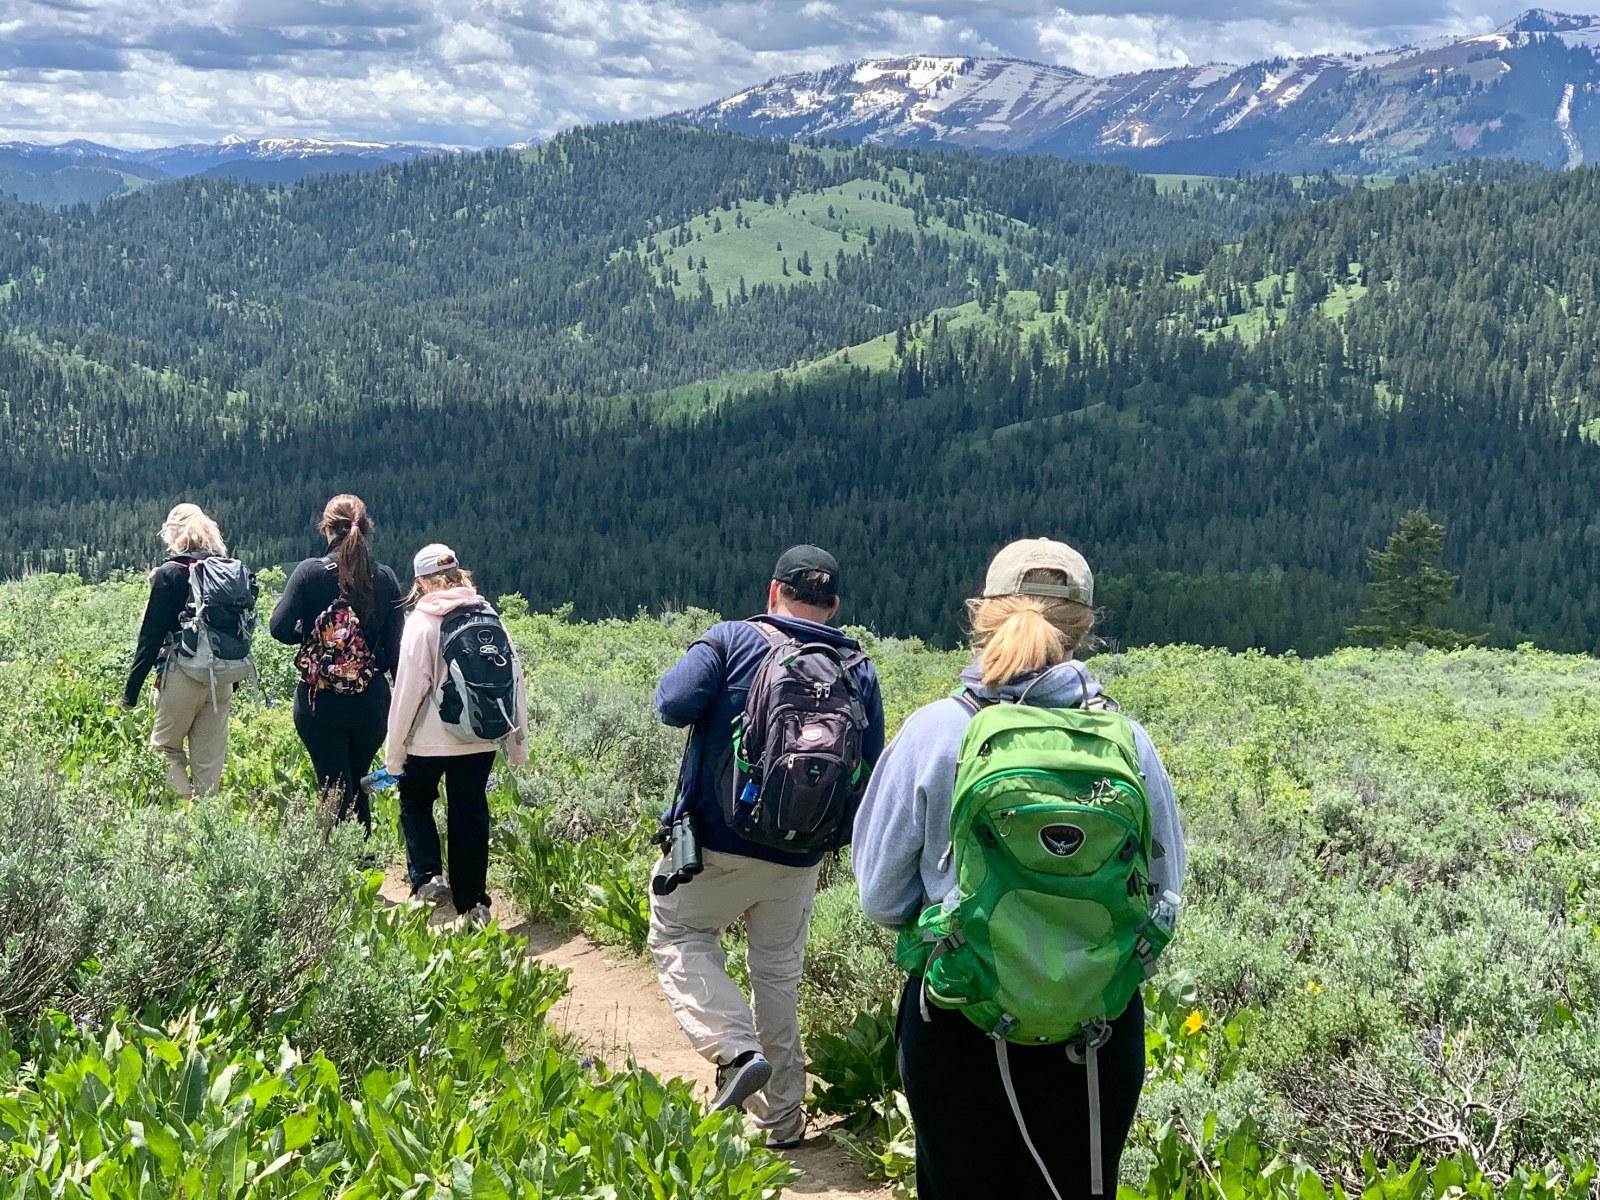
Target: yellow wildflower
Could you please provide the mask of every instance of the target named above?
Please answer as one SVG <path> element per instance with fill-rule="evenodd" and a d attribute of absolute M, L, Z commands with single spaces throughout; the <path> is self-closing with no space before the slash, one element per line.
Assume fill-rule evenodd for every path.
<path fill-rule="evenodd" d="M 1204 1018 L 1199 1010 L 1193 1010 L 1183 1023 L 1183 1028 L 1186 1033 L 1192 1036 L 1202 1030 L 1205 1024 Z"/>
<path fill-rule="evenodd" d="M 1321 994 L 1324 989 L 1315 979 L 1308 979 L 1306 983 L 1306 991 L 1313 995 Z"/>

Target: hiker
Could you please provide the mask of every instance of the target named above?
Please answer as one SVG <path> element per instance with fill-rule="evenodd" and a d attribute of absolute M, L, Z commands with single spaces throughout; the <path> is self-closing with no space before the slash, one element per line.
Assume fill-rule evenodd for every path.
<path fill-rule="evenodd" d="M 991 564 L 981 597 L 968 603 L 975 662 L 962 673 L 960 691 L 915 711 L 895 737 L 872 779 L 858 819 L 853 863 L 865 915 L 902 933 L 896 959 L 911 972 L 900 1001 L 896 1026 L 901 1072 L 916 1135 L 917 1190 L 921 1200 L 965 1200 L 978 1194 L 1044 1200 L 1115 1194 L 1121 1156 L 1145 1076 L 1144 1014 L 1139 989 L 1175 924 L 1187 856 L 1169 778 L 1145 731 L 1118 711 L 1076 656 L 1087 648 L 1094 620 L 1092 572 L 1078 552 L 1060 542 L 1034 538 L 1006 546 Z"/>
<path fill-rule="evenodd" d="M 772 573 L 765 615 L 714 625 L 661 680 L 653 701 L 663 723 L 690 728 L 675 805 L 663 820 L 666 853 L 653 878 L 649 942 L 662 986 L 696 1051 L 718 1066 L 714 1107 L 749 1111 L 773 1148 L 792 1148 L 804 1137 L 807 1078 L 797 1013 L 797 997 L 812 906 L 823 854 L 847 844 L 865 777 L 883 750 L 884 724 L 878 680 L 859 644 L 828 625 L 839 613 L 839 566 L 831 555 L 811 545 L 785 551 Z M 721 942 L 723 931 L 743 918 L 754 1009 L 727 974 Z"/>
<path fill-rule="evenodd" d="M 170 511 L 159 531 L 170 557 L 151 572 L 149 597 L 141 621 L 134 658 L 121 701 L 123 708 L 134 709 L 149 673 L 156 670 L 154 725 L 149 744 L 168 758 L 168 786 L 183 799 L 212 794 L 219 788 L 225 762 L 232 695 L 239 683 L 255 671 L 249 657 L 257 594 L 254 576 L 229 555 L 217 524 L 197 504 L 180 503 Z"/>
<path fill-rule="evenodd" d="M 528 762 L 527 699 L 521 665 L 501 621 L 449 547 L 436 543 L 423 547 L 413 558 L 414 582 L 405 602 L 413 608 L 405 623 L 388 729 L 385 770 L 398 781 L 401 825 L 413 898 L 439 903 L 450 895 L 462 923 L 486 923 L 491 916 L 487 879 L 490 826 L 487 786 L 498 748 L 512 765 Z M 446 880 L 434 810 L 442 780 L 446 789 L 449 874 Z"/>
<path fill-rule="evenodd" d="M 320 791 L 336 800 L 338 821 L 356 817 L 371 834 L 370 800 L 359 786 L 384 741 L 390 700 L 390 683 L 398 658 L 402 624 L 399 582 L 389 566 L 374 563 L 368 542 L 374 525 L 361 498 L 343 493 L 329 500 L 316 526 L 328 544 L 328 553 L 302 561 L 290 576 L 270 620 L 270 633 L 276 641 L 300 647 L 294 659 L 299 678 L 293 708 L 294 725 L 309 755 Z"/>

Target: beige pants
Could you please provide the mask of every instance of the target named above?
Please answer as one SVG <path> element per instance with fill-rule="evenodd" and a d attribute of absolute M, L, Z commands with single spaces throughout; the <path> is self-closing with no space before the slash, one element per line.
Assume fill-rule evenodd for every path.
<path fill-rule="evenodd" d="M 746 1104 L 757 1125 L 784 1139 L 802 1132 L 807 1079 L 797 1012 L 797 1000 L 809 923 L 820 867 L 796 868 L 731 854 L 705 851 L 703 873 L 665 897 L 652 895 L 649 944 L 663 989 L 696 1051 L 712 1062 L 725 1065 L 746 1051 L 761 1051 L 774 1068 L 769 1084 Z M 748 943 L 748 963 L 754 1008 L 727 974 L 721 938 L 724 931 L 743 917 Z"/>
<path fill-rule="evenodd" d="M 195 679 L 175 666 L 169 666 L 162 674 L 155 695 L 155 717 L 150 747 L 165 754 L 168 760 L 168 783 L 181 796 L 212 794 L 219 789 L 226 754 L 229 716 L 233 689 L 231 684 L 218 684 L 213 708 L 210 684 Z"/>

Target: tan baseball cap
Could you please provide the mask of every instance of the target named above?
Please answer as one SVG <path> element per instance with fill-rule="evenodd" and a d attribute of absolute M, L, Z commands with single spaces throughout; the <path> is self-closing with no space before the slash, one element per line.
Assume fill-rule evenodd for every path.
<path fill-rule="evenodd" d="M 1065 543 L 1042 538 L 1019 540 L 1004 547 L 991 562 L 986 578 L 983 596 L 987 598 L 1017 595 L 1037 596 L 1063 599 L 1091 607 L 1093 602 L 1093 574 L 1082 555 Z M 1041 570 L 1059 572 L 1068 582 L 1061 584 L 1026 581 L 1026 575 Z"/>

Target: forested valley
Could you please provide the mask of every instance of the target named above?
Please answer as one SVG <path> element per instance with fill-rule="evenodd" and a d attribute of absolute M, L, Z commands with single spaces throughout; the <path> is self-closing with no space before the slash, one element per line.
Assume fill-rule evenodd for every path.
<path fill-rule="evenodd" d="M 835 547 L 849 574 L 846 620 L 947 642 L 991 549 L 1014 535 L 1051 532 L 1080 544 L 1101 573 L 1106 635 L 1123 644 L 1186 641 L 1322 652 L 1342 641 L 1361 608 L 1365 553 L 1418 505 L 1449 527 L 1445 565 L 1462 576 L 1448 623 L 1496 642 L 1589 651 L 1600 631 L 1600 468 L 1590 434 L 1600 414 L 1595 305 L 1600 186 L 1593 171 L 1543 177 L 1501 167 L 1357 189 L 1333 179 L 1149 180 L 1122 169 L 1057 161 L 777 144 L 660 125 L 578 130 L 532 152 L 424 162 L 282 189 L 196 179 L 66 213 L 0 208 L 0 384 L 5 462 L 0 572 L 69 568 L 92 577 L 151 564 L 160 514 L 185 497 L 215 510 L 239 552 L 265 566 L 312 551 L 311 520 L 332 491 L 360 491 L 378 517 L 385 556 L 403 564 L 417 542 L 442 537 L 478 567 L 489 589 L 590 616 L 691 604 L 735 612 L 752 605 L 777 547 L 804 538 Z"/>

